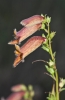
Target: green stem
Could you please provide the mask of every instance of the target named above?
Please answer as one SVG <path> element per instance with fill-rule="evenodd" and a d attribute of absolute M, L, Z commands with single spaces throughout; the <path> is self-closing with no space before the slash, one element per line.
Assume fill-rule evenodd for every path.
<path fill-rule="evenodd" d="M 51 57 L 54 62 L 54 66 L 55 65 L 55 60 L 52 50 L 51 42 L 50 35 L 50 31 L 49 22 L 48 25 L 48 40 L 50 53 Z M 55 72 L 56 82 L 56 100 L 59 100 L 59 96 L 58 85 L 58 72 L 57 71 L 56 66 L 53 67 L 55 68 Z"/>
<path fill-rule="evenodd" d="M 49 45 L 50 53 L 52 60 L 55 62 L 52 50 L 51 42 L 50 37 L 50 27 L 48 22 L 48 35 L 49 39 L 48 42 L 49 40 Z"/>
<path fill-rule="evenodd" d="M 56 74 L 55 72 L 56 76 L 56 100 L 59 100 L 59 96 L 58 85 L 58 73 L 56 68 Z"/>

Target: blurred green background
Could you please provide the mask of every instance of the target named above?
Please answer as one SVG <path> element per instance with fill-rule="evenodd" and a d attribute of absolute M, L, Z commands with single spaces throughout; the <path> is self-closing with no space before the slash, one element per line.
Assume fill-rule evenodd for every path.
<path fill-rule="evenodd" d="M 50 91 L 51 89 L 52 84 L 52 80 L 49 76 L 45 75 L 44 74 L 44 73 L 46 70 L 43 62 L 39 62 L 32 64 L 32 60 L 33 61 L 37 59 L 43 59 L 48 60 L 49 56 L 47 53 L 40 48 L 38 49 L 27 57 L 25 58 L 25 62 L 23 63 L 21 63 L 14 69 L 12 65 L 15 58 L 14 51 L 14 46 L 11 46 L 7 44 L 9 41 L 13 39 L 13 31 L 16 27 L 17 30 L 19 30 L 23 27 L 20 25 L 20 21 L 33 15 L 44 13 L 42 14 L 46 14 L 52 18 L 51 26 L 51 30 L 54 31 L 58 32 L 57 33 L 53 40 L 53 50 L 57 52 L 56 57 L 57 67 L 60 78 L 61 77 L 65 78 L 65 0 L 0 0 L 0 97 L 4 96 L 6 98 L 11 92 L 10 90 L 11 86 L 22 83 L 26 85 L 31 84 L 32 84 L 36 93 L 36 100 L 41 100 L 46 97 L 46 94 L 43 92 Z M 62 92 L 60 98 L 62 99 L 60 100 L 64 100 L 65 96 L 65 92 Z M 36 35 L 41 35 L 42 33 L 42 31 L 39 31 L 34 34 Z M 26 40 L 21 44 L 22 45 Z"/>

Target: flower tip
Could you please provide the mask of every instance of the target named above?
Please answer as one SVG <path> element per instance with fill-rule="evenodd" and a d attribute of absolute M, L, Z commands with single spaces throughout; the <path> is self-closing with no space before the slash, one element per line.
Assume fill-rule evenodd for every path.
<path fill-rule="evenodd" d="M 26 25 L 21 21 L 20 24 L 24 26 Z"/>
<path fill-rule="evenodd" d="M 14 62 L 13 65 L 14 69 L 22 60 L 22 55 L 24 54 L 20 53 L 20 55 L 16 57 Z"/>
<path fill-rule="evenodd" d="M 16 37 L 17 32 L 16 27 L 14 30 L 14 34 Z"/>
<path fill-rule="evenodd" d="M 7 43 L 10 45 L 13 45 L 18 44 L 18 40 L 14 40 Z"/>
<path fill-rule="evenodd" d="M 11 41 L 7 43 L 10 45 L 12 45 L 12 41 Z"/>
<path fill-rule="evenodd" d="M 9 41 L 8 44 L 11 44 Z"/>

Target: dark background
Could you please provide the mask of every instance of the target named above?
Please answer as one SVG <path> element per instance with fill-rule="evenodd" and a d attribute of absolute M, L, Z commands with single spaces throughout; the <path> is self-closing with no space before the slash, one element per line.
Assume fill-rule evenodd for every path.
<path fill-rule="evenodd" d="M 48 76 L 43 73 L 47 71 L 46 70 L 43 62 L 37 62 L 33 64 L 32 65 L 32 61 L 36 60 L 37 59 L 43 59 L 47 60 L 49 59 L 49 55 L 44 51 L 40 48 L 42 47 L 39 48 L 27 57 L 25 58 L 25 62 L 23 63 L 21 63 L 14 69 L 12 65 L 15 58 L 14 51 L 14 46 L 11 46 L 7 44 L 9 41 L 13 39 L 13 31 L 15 27 L 18 31 L 19 30 L 23 27 L 20 25 L 20 21 L 23 19 L 30 17 L 30 16 L 43 13 L 44 14 L 48 14 L 46 15 L 51 16 L 52 20 L 51 25 L 51 29 L 52 31 L 56 31 L 57 33 L 53 40 L 53 51 L 56 51 L 56 62 L 59 75 L 61 77 L 65 78 L 65 0 L 0 0 L 0 97 L 4 96 L 6 98 L 11 92 L 10 90 L 11 86 L 18 84 L 22 84 L 20 83 L 27 85 L 32 84 L 34 88 L 35 92 L 35 100 L 45 100 L 45 97 L 48 95 L 44 93 L 47 92 L 49 92 L 51 90 L 52 84 L 52 79 Z M 65 92 L 62 92 L 60 95 L 61 100 L 65 100 Z M 42 31 L 39 31 L 34 34 L 36 35 L 41 35 L 42 33 Z M 23 44 L 26 40 L 25 41 L 21 43 Z"/>

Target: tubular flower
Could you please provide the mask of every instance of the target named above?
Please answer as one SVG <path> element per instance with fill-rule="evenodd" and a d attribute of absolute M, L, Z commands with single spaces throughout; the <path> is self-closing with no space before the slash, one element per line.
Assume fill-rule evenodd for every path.
<path fill-rule="evenodd" d="M 42 22 L 44 18 L 45 17 L 43 17 L 39 15 L 35 15 L 33 16 L 28 18 L 21 21 L 20 24 L 21 24 L 26 27 L 32 26 L 36 24 L 42 23 Z"/>
<path fill-rule="evenodd" d="M 21 100 L 25 93 L 26 92 L 16 92 L 18 93 L 13 93 L 7 98 L 5 99 L 8 100 Z"/>
<path fill-rule="evenodd" d="M 17 45 L 15 45 L 16 50 L 14 52 L 17 57 L 15 59 L 13 66 L 15 67 L 23 60 L 25 60 L 23 59 L 35 50 L 40 46 L 41 46 L 42 42 L 44 42 L 46 38 L 39 36 L 34 36 L 32 37 L 21 47 L 20 47 Z"/>
<path fill-rule="evenodd" d="M 33 26 L 27 27 L 23 27 L 21 30 L 17 32 L 16 29 L 14 30 L 15 40 L 9 42 L 8 44 L 13 45 L 18 44 L 30 36 L 34 33 L 41 28 L 41 24 L 38 24 Z"/>

